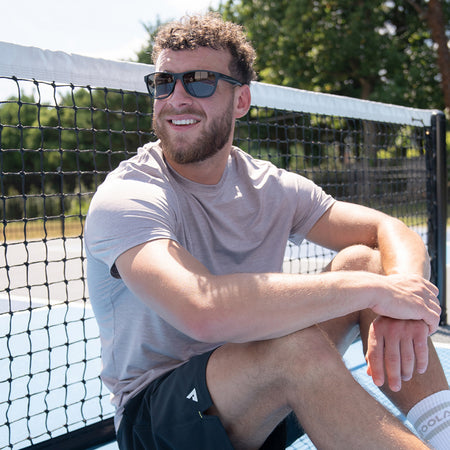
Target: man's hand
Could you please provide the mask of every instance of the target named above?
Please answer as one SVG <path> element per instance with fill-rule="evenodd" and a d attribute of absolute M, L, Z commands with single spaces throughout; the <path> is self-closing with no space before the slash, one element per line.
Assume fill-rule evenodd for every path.
<path fill-rule="evenodd" d="M 425 322 L 416 320 L 398 320 L 380 316 L 372 322 L 369 331 L 366 359 L 368 366 L 367 373 L 371 376 L 376 386 L 383 386 L 386 377 L 390 389 L 395 392 L 400 391 L 402 381 L 407 381 L 411 379 L 415 369 L 420 375 L 426 371 L 428 364 L 428 341 L 429 327 Z"/>
<path fill-rule="evenodd" d="M 427 334 L 430 335 L 436 331 L 439 325 L 441 309 L 439 303 L 437 287 L 427 280 L 418 275 L 393 274 L 382 277 L 383 285 L 382 290 L 377 292 L 370 307 L 376 314 L 396 319 L 424 321 L 428 328 Z"/>
<path fill-rule="evenodd" d="M 390 389 L 395 392 L 400 391 L 402 381 L 407 381 L 411 379 L 415 370 L 420 374 L 426 371 L 428 364 L 428 336 L 436 331 L 439 324 L 441 310 L 437 296 L 439 291 L 432 283 L 418 275 L 389 275 L 384 278 L 389 286 L 385 294 L 380 297 L 380 301 L 372 308 L 374 312 L 379 313 L 379 317 L 373 321 L 369 329 L 366 357 L 368 365 L 368 374 L 372 376 L 374 383 L 378 386 L 382 386 L 387 381 Z"/>

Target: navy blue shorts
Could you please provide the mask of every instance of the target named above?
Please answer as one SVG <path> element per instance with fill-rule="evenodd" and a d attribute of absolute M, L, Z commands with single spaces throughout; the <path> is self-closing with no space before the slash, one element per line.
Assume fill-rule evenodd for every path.
<path fill-rule="evenodd" d="M 212 351 L 193 358 L 185 364 L 153 381 L 148 387 L 127 402 L 117 435 L 118 446 L 122 450 L 169 450 L 232 450 L 233 448 L 219 418 L 205 413 L 212 405 L 212 401 L 206 385 L 206 366 Z M 262 449 L 284 449 L 302 435 L 303 431 L 297 422 L 296 417 L 292 413 L 277 427 L 267 440 Z"/>

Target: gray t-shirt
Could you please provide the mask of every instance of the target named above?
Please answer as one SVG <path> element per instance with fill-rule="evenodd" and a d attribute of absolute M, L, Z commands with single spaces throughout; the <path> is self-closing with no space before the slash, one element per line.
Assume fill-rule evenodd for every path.
<path fill-rule="evenodd" d="M 277 168 L 269 162 L 257 160 L 233 146 L 226 169 L 219 183 L 215 185 L 202 185 L 183 178 L 166 164 L 158 142 L 139 149 L 136 156 L 121 163 L 117 169 L 110 173 L 93 198 L 86 221 L 85 238 L 89 294 L 100 331 L 103 363 L 102 378 L 112 393 L 112 402 L 117 407 L 119 417 L 124 403 L 161 374 L 178 366 L 193 356 L 210 350 L 218 346 L 196 341 L 180 332 L 163 320 L 128 289 L 118 275 L 114 264 L 119 255 L 133 247 L 152 240 L 165 238 L 177 241 L 214 274 L 281 272 L 287 239 L 300 243 L 315 223 L 335 201 L 307 178 Z"/>

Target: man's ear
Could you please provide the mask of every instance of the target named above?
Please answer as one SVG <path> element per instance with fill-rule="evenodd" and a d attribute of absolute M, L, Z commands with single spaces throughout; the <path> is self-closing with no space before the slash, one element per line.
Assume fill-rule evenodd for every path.
<path fill-rule="evenodd" d="M 235 110 L 235 119 L 240 118 L 244 116 L 248 111 L 251 105 L 251 94 L 249 85 L 243 85 L 235 89 L 237 97 L 236 105 Z"/>

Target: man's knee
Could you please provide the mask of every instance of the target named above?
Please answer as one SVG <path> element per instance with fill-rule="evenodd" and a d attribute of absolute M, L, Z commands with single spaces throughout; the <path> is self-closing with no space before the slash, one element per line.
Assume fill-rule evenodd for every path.
<path fill-rule="evenodd" d="M 291 381 L 297 381 L 309 375 L 317 376 L 319 372 L 330 373 L 329 370 L 341 364 L 342 360 L 338 350 L 333 342 L 326 333 L 319 326 L 313 326 L 285 336 L 273 339 L 243 344 L 228 344 L 215 351 L 211 360 L 220 366 L 219 375 L 224 373 L 226 368 L 219 361 L 224 361 L 228 366 L 231 361 L 235 361 L 234 367 L 240 367 L 246 379 L 258 379 L 262 384 L 266 383 L 281 387 L 281 389 L 287 388 Z M 239 378 L 236 372 L 234 377 Z"/>
<path fill-rule="evenodd" d="M 341 356 L 334 343 L 324 331 L 316 325 L 311 327 L 271 341 L 267 341 L 266 346 L 267 357 L 270 366 L 278 368 L 277 372 L 284 383 L 288 386 L 291 381 L 298 382 L 299 379 L 305 380 L 310 377 L 315 378 L 320 377 L 322 373 L 325 376 L 340 367 L 343 367 Z"/>
<path fill-rule="evenodd" d="M 347 270 L 357 270 L 378 273 L 383 273 L 379 250 L 371 248 L 365 245 L 352 245 L 341 250 L 335 257 L 327 267 L 326 270 L 332 271 Z"/>

